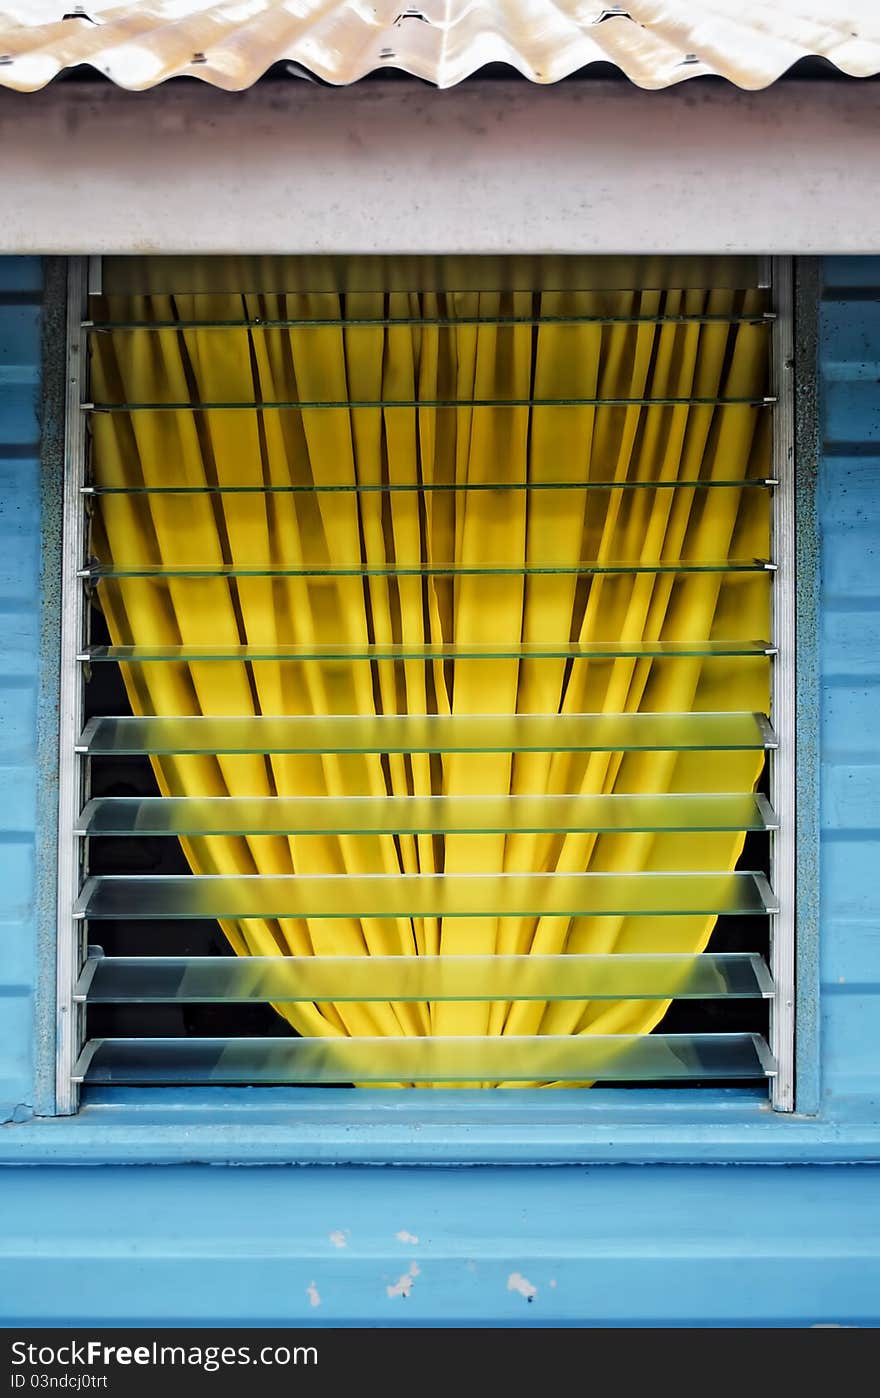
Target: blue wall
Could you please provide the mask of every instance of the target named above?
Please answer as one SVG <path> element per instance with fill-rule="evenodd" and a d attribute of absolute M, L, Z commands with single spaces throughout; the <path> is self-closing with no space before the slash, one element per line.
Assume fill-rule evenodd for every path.
<path fill-rule="evenodd" d="M 0 261 L 0 978 L 0 1116 L 19 1118 L 0 1131 L 0 1321 L 339 1324 L 880 1323 L 880 597 L 880 259 L 829 259 L 824 266 L 819 318 L 821 440 L 817 493 L 820 536 L 821 830 L 821 1109 L 817 1117 L 775 1118 L 757 1096 L 677 1094 L 674 1103 L 644 1094 L 548 1094 L 532 1113 L 476 1094 L 432 1094 L 429 1113 L 390 1093 L 343 1102 L 343 1094 L 196 1094 L 185 1105 L 172 1093 L 119 1101 L 95 1093 L 76 1120 L 52 1121 L 33 1114 L 32 1046 L 35 957 L 35 812 L 38 793 L 39 511 L 35 402 L 39 341 L 39 267 L 33 260 Z M 496 1159 L 508 1168 L 451 1169 L 451 1165 Z M 251 1163 L 253 1170 L 210 1168 L 207 1164 Z M 381 1160 L 399 1161 L 396 1169 L 367 1168 Z M 528 1302 L 517 1277 L 538 1289 Z"/>
<path fill-rule="evenodd" d="M 0 1120 L 28 1117 L 34 1104 L 33 1074 L 35 955 L 35 831 L 37 800 L 37 708 L 40 620 L 40 509 L 39 406 L 41 346 L 41 268 L 39 258 L 0 259 L 0 998 Z"/>
<path fill-rule="evenodd" d="M 822 918 L 823 1084 L 829 1111 L 846 1111 L 851 1098 L 876 1100 L 880 1091 L 880 805 L 880 290 L 880 260 L 840 258 L 826 261 L 820 328 L 823 445 L 819 489 L 819 515 L 822 537 Z"/>

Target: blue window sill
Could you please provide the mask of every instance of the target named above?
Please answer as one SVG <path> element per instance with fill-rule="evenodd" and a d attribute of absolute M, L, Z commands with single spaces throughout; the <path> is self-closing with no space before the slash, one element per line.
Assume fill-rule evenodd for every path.
<path fill-rule="evenodd" d="M 0 1164 L 294 1164 L 415 1165 L 823 1163 L 877 1161 L 880 1157 L 880 1122 L 874 1103 L 839 1104 L 832 1119 L 773 1113 L 761 1089 L 536 1091 L 499 1093 L 401 1090 L 187 1089 L 89 1090 L 76 1117 L 19 1121 L 0 1129 Z"/>

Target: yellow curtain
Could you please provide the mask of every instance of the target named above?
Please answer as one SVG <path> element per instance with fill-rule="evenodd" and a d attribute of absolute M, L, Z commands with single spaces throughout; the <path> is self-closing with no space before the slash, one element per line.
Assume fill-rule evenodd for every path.
<path fill-rule="evenodd" d="M 758 292 L 361 293 L 211 298 L 216 319 L 338 321 L 316 327 L 127 330 L 95 336 L 92 369 L 95 400 L 128 403 L 458 401 L 465 406 L 114 412 L 95 416 L 95 484 L 135 491 L 98 496 L 92 550 L 112 565 L 255 569 L 255 576 L 121 579 L 103 583 L 99 593 L 114 643 L 148 645 L 424 644 L 493 645 L 554 641 L 752 640 L 769 632 L 769 580 L 763 572 L 578 573 L 578 565 L 760 558 L 769 554 L 769 510 L 763 489 L 667 487 L 677 481 L 741 480 L 769 474 L 766 416 L 753 406 L 541 406 L 544 399 L 760 399 L 766 383 L 766 332 L 761 326 L 722 318 L 763 309 Z M 603 713 L 768 709 L 768 662 L 762 658 L 473 660 L 197 662 L 122 666 L 135 714 Z M 193 796 L 750 792 L 762 766 L 756 753 L 559 753 L 162 756 L 153 763 L 162 794 Z M 729 870 L 738 862 L 743 833 L 211 836 L 182 841 L 193 872 L 227 874 Z M 713 917 L 359 918 L 225 921 L 223 930 L 238 955 L 302 955 L 700 952 L 709 941 Z M 278 1007 L 298 1032 L 308 1035 L 359 1035 L 648 1033 L 661 1018 L 667 1002 L 345 1003 Z M 142 322 L 195 320 L 204 314 L 202 298 L 152 295 L 115 303 L 116 316 Z M 350 576 L 260 576 L 266 568 L 352 569 Z M 262 491 L 330 484 L 444 489 Z M 656 315 L 719 317 L 707 323 L 631 323 Z M 474 318 L 536 316 L 546 323 L 472 324 Z M 613 324 L 545 320 L 581 316 L 621 317 Z M 497 399 L 540 400 L 532 406 L 479 406 Z M 416 322 L 389 326 L 357 324 L 385 318 Z M 135 493 L 172 485 L 195 493 Z"/>

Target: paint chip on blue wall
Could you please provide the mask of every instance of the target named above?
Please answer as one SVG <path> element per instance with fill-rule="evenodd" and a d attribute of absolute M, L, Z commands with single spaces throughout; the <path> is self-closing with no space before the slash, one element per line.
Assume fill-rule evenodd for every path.
<path fill-rule="evenodd" d="M 508 1278 L 507 1285 L 507 1291 L 515 1292 L 522 1296 L 530 1303 L 537 1293 L 537 1287 L 532 1284 L 520 1272 L 512 1272 Z"/>
<path fill-rule="evenodd" d="M 420 1269 L 414 1260 L 407 1271 L 392 1285 L 386 1286 L 386 1292 L 389 1298 L 395 1298 L 400 1297 L 404 1299 L 408 1298 L 412 1290 L 414 1280 L 420 1273 Z"/>

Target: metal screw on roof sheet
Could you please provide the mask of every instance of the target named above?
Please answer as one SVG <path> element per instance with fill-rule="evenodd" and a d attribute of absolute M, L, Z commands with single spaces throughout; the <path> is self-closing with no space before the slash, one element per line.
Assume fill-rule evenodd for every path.
<path fill-rule="evenodd" d="M 0 54 L 0 66 L 7 66 L 12 64 L 14 60 L 12 55 L 6 54 Z"/>
<path fill-rule="evenodd" d="M 700 61 L 697 55 L 693 54 L 686 54 L 677 66 L 695 65 L 699 63 Z"/>
<path fill-rule="evenodd" d="M 382 59 L 393 59 L 395 56 L 394 50 L 389 48 L 385 48 L 380 51 L 379 57 Z"/>
<path fill-rule="evenodd" d="M 603 9 L 600 13 L 592 22 L 594 24 L 600 24 L 614 18 L 625 18 L 632 21 L 632 17 L 630 13 L 622 8 L 617 7 Z"/>
<path fill-rule="evenodd" d="M 394 27 L 399 26 L 404 19 L 413 19 L 430 24 L 431 22 L 425 14 L 416 9 L 408 9 L 398 14 L 393 23 Z"/>
<path fill-rule="evenodd" d="M 207 61 L 206 55 L 202 52 L 195 52 L 191 60 L 191 64 L 197 64 L 206 63 Z"/>

